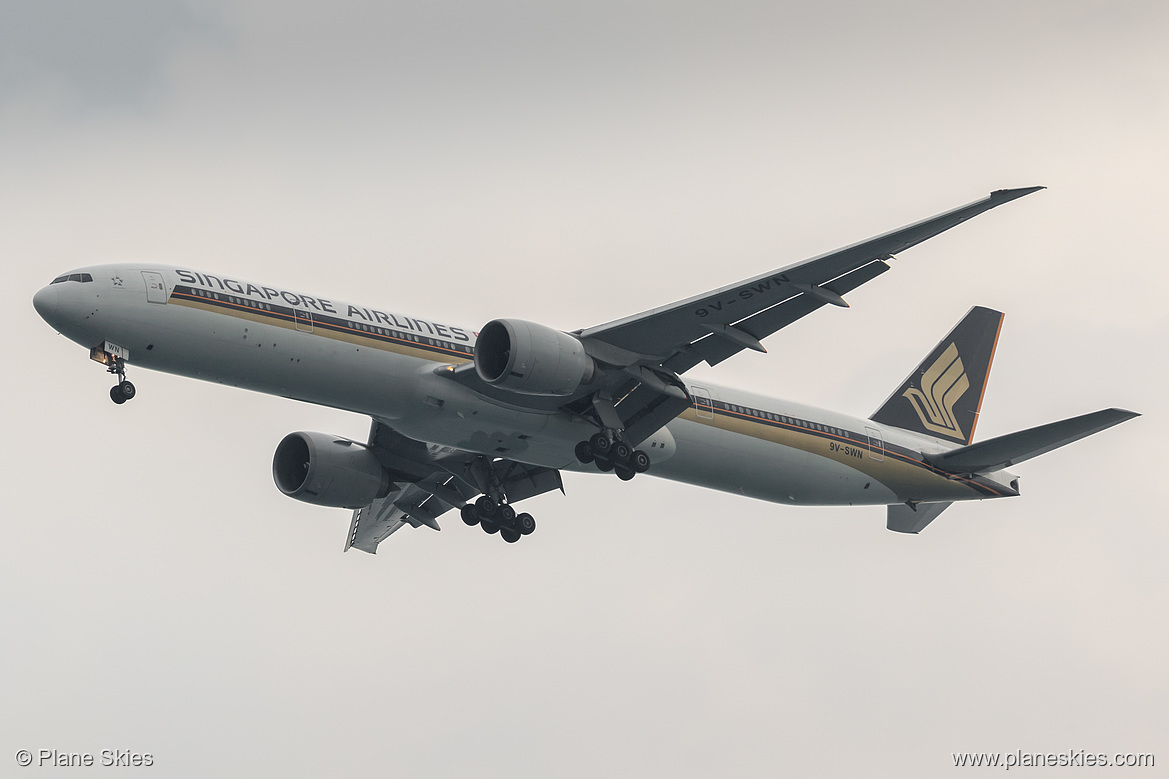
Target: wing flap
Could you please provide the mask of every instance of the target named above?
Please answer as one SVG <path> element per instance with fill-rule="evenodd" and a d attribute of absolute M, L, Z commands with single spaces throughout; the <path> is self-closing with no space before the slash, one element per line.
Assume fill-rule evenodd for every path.
<path fill-rule="evenodd" d="M 354 548 L 375 555 L 377 546 L 386 538 L 405 524 L 405 517 L 402 511 L 393 505 L 393 500 L 397 498 L 401 491 L 395 491 L 388 496 L 378 500 L 365 507 L 354 510 L 344 551 Z"/>
<path fill-rule="evenodd" d="M 494 466 L 509 502 L 513 503 L 555 490 L 565 491 L 559 470 L 538 466 L 529 465 L 512 461 L 501 460 L 495 462 Z"/>
<path fill-rule="evenodd" d="M 429 445 L 402 435 L 386 424 L 375 419 L 372 423 L 368 444 L 399 485 L 385 496 L 353 512 L 345 546 L 374 554 L 380 543 L 403 526 L 420 527 L 424 525 L 439 531 L 438 517 L 498 485 L 512 503 L 564 486 L 558 470 L 490 457 L 473 452 Z"/>
<path fill-rule="evenodd" d="M 691 399 L 684 394 L 680 397 L 673 394 L 662 393 L 642 383 L 636 388 L 617 405 L 616 410 L 621 415 L 627 442 L 632 446 L 637 447 L 691 405 Z"/>

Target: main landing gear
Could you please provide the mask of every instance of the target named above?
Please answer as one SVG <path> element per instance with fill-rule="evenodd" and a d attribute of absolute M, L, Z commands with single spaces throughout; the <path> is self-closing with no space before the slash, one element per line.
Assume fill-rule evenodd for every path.
<path fill-rule="evenodd" d="M 595 434 L 587 441 L 582 441 L 575 447 L 575 455 L 580 462 L 586 464 L 592 462 L 603 472 L 615 472 L 619 479 L 626 481 L 631 479 L 638 473 L 643 473 L 649 470 L 650 464 L 649 456 L 642 450 L 635 450 L 614 431 L 606 430 Z"/>
<path fill-rule="evenodd" d="M 465 524 L 472 526 L 479 524 L 484 531 L 489 534 L 499 533 L 501 538 L 508 543 L 516 543 L 522 536 L 531 534 L 535 529 L 535 520 L 529 513 L 517 514 L 514 508 L 505 501 L 497 501 L 485 495 L 473 503 L 464 504 L 460 513 Z"/>
<path fill-rule="evenodd" d="M 113 356 L 107 368 L 107 372 L 118 375 L 119 382 L 110 391 L 111 400 L 116 404 L 120 405 L 136 396 L 136 389 L 133 383 L 127 380 L 125 376 L 125 364 L 122 358 Z"/>

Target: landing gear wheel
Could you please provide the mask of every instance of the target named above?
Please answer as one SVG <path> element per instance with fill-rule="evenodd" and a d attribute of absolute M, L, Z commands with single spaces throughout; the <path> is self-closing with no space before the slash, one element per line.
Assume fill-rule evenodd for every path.
<path fill-rule="evenodd" d="M 498 504 L 490 497 L 485 495 L 478 498 L 475 504 L 481 519 L 488 518 L 493 518 L 498 508 Z"/>
<path fill-rule="evenodd" d="M 118 388 L 126 401 L 134 398 L 136 394 L 136 389 L 132 382 L 124 380 L 119 383 Z"/>
<path fill-rule="evenodd" d="M 477 508 L 471 504 L 465 504 L 460 510 L 461 517 L 465 524 L 472 526 L 479 524 L 480 520 Z"/>
<path fill-rule="evenodd" d="M 481 528 L 488 534 L 493 534 L 500 531 L 500 526 L 491 520 L 485 518 L 481 518 L 480 523 Z"/>
<path fill-rule="evenodd" d="M 632 454 L 631 448 L 625 443 L 621 441 L 617 441 L 613 446 L 611 452 L 611 456 L 615 463 L 624 464 L 628 462 Z"/>
<path fill-rule="evenodd" d="M 638 473 L 643 473 L 649 470 L 651 463 L 648 454 L 641 450 L 635 450 L 632 455 L 629 462 L 630 466 Z"/>
<path fill-rule="evenodd" d="M 592 446 L 588 441 L 580 441 L 575 448 L 575 456 L 581 463 L 586 464 L 593 462 L 595 458 Z"/>
<path fill-rule="evenodd" d="M 500 535 L 503 540 L 508 543 L 515 543 L 520 539 L 521 535 L 519 531 L 509 529 L 505 529 L 501 531 Z"/>
<path fill-rule="evenodd" d="M 508 504 L 501 504 L 498 509 L 497 519 L 502 526 L 507 526 L 512 524 L 516 517 L 516 513 L 514 508 Z"/>
<path fill-rule="evenodd" d="M 595 457 L 608 457 L 613 444 L 612 440 L 602 433 L 596 433 L 588 440 Z"/>
<path fill-rule="evenodd" d="M 609 472 L 614 469 L 614 465 L 612 461 L 607 458 L 597 458 L 594 463 L 598 469 L 603 472 Z"/>
<path fill-rule="evenodd" d="M 616 475 L 623 481 L 628 481 L 634 478 L 636 471 L 621 465 L 617 465 L 615 468 Z"/>
<path fill-rule="evenodd" d="M 110 399 L 116 404 L 120 405 L 125 403 L 127 399 L 122 392 L 120 385 L 116 385 L 110 389 Z"/>
<path fill-rule="evenodd" d="M 528 535 L 535 531 L 536 524 L 534 518 L 529 513 L 521 513 L 516 518 L 516 525 L 521 535 Z"/>

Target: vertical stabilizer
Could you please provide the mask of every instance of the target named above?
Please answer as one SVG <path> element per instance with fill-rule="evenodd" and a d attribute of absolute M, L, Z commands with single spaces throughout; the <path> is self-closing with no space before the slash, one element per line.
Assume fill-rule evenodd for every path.
<path fill-rule="evenodd" d="M 935 348 L 870 418 L 881 424 L 926 434 L 962 444 L 971 444 L 1004 314 L 985 307 L 974 307 Z"/>

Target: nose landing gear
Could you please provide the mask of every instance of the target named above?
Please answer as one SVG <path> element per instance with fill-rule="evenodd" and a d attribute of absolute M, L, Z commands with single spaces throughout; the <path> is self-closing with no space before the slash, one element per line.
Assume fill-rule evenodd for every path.
<path fill-rule="evenodd" d="M 113 356 L 106 372 L 116 374 L 119 380 L 118 384 L 111 388 L 110 393 L 111 400 L 116 404 L 120 405 L 136 396 L 136 389 L 133 383 L 126 379 L 125 372 L 125 364 L 122 358 Z"/>
<path fill-rule="evenodd" d="M 110 391 L 110 398 L 116 404 L 120 405 L 136 396 L 136 389 L 133 383 L 126 379 L 125 358 L 129 352 L 123 348 L 105 341 L 101 346 L 95 347 L 91 350 L 91 359 L 107 366 L 107 372 L 118 376 L 118 382 Z"/>

